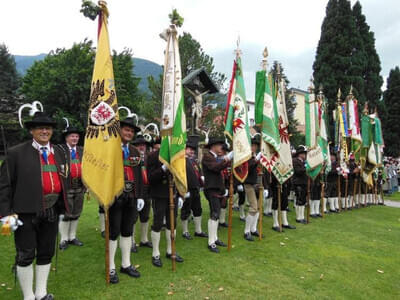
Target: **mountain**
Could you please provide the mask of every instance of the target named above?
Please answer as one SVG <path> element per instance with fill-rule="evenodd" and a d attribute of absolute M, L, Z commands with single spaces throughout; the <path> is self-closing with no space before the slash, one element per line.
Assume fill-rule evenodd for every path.
<path fill-rule="evenodd" d="M 145 92 L 149 92 L 147 84 L 147 77 L 152 76 L 156 78 L 163 72 L 162 66 L 156 63 L 149 60 L 138 58 L 133 58 L 133 63 L 134 65 L 133 72 L 135 76 L 141 78 L 139 85 L 139 89 Z M 35 61 L 42 60 L 45 58 L 46 54 L 41 54 L 33 56 L 14 55 L 14 57 L 16 64 L 17 71 L 23 76 L 25 75 L 27 70 L 32 66 Z"/>

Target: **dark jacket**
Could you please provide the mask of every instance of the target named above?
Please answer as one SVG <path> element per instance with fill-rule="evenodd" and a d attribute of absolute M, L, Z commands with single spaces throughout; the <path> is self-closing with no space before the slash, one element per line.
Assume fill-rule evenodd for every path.
<path fill-rule="evenodd" d="M 65 144 L 58 144 L 60 145 L 56 145 L 55 148 L 59 148 L 60 152 L 64 155 L 64 160 L 65 160 L 68 167 L 66 171 L 67 178 L 66 182 L 66 186 L 65 187 L 67 192 L 70 188 L 71 182 L 70 172 L 71 174 L 71 158 L 70 151 L 69 147 Z M 83 147 L 79 146 L 76 146 L 76 147 L 80 162 L 82 162 L 83 152 Z M 85 191 L 85 188 L 83 184 L 82 183 L 82 187 Z"/>
<path fill-rule="evenodd" d="M 159 151 L 155 151 L 150 153 L 147 160 L 148 170 L 148 177 L 150 185 L 150 196 L 153 198 L 169 198 L 168 172 L 164 172 L 162 168 L 162 164 L 159 159 Z"/>
<path fill-rule="evenodd" d="M 337 184 L 338 175 L 338 171 L 336 170 L 338 166 L 337 161 L 333 161 L 331 165 L 331 169 L 327 176 L 327 182 L 332 184 Z"/>
<path fill-rule="evenodd" d="M 305 165 L 305 161 L 304 161 L 297 157 L 296 156 L 293 160 L 293 164 L 294 172 L 293 179 L 292 183 L 295 185 L 307 185 L 307 181 L 308 177 L 307 177 Z"/>
<path fill-rule="evenodd" d="M 29 213 L 36 214 L 44 211 L 44 202 L 42 186 L 42 180 L 40 154 L 32 145 L 32 139 L 9 149 L 8 156 L 2 164 L 0 172 L 0 216 L 6 216 L 15 213 Z M 66 166 L 65 157 L 58 147 L 53 147 L 56 165 L 61 183 L 63 189 L 56 205 L 60 214 L 68 209 L 65 196 L 66 174 L 65 175 Z"/>
<path fill-rule="evenodd" d="M 225 192 L 225 188 L 224 181 L 221 171 L 226 168 L 230 163 L 224 160 L 218 161 L 217 159 L 210 151 L 206 151 L 203 155 L 202 164 L 203 173 L 205 178 L 205 183 L 204 190 L 213 189 L 219 190 L 222 194 Z"/>
<path fill-rule="evenodd" d="M 257 184 L 257 165 L 258 165 L 254 157 L 252 157 L 248 162 L 248 175 L 244 182 L 246 184 L 250 184 L 252 185 Z"/>
<path fill-rule="evenodd" d="M 201 186 L 201 178 L 198 176 L 202 176 L 202 172 L 196 160 L 192 159 L 186 158 L 186 171 L 188 190 L 195 189 L 199 189 Z M 197 174 L 195 169 L 195 168 L 197 169 Z"/>
<path fill-rule="evenodd" d="M 141 167 L 140 162 L 141 158 L 139 150 L 135 147 L 133 145 L 129 144 L 129 159 L 133 162 L 132 166 L 134 175 L 134 197 L 137 198 L 144 198 L 144 187 L 143 180 L 141 172 Z"/>

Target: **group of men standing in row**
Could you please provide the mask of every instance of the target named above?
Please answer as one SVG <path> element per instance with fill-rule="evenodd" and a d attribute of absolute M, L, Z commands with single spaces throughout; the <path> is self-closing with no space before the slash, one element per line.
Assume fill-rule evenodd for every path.
<path fill-rule="evenodd" d="M 64 144 L 56 145 L 49 143 L 57 123 L 42 112 L 37 112 L 31 121 L 25 122 L 25 126 L 32 135 L 32 139 L 10 149 L 1 167 L 0 180 L 0 215 L 2 223 L 8 225 L 14 230 L 16 253 L 16 271 L 25 299 L 53 299 L 53 295 L 47 293 L 47 281 L 52 258 L 55 252 L 56 236 L 60 232 L 60 249 L 65 250 L 70 246 L 84 246 L 76 234 L 86 189 L 81 180 L 81 161 L 84 151 L 78 144 L 82 134 L 78 129 L 69 127 L 63 132 Z M 115 260 L 118 243 L 121 250 L 121 265 L 119 271 L 131 277 L 139 277 L 141 273 L 131 264 L 131 252 L 137 252 L 138 248 L 134 236 L 135 223 L 140 219 L 140 246 L 152 248 L 152 264 L 157 267 L 163 266 L 159 247 L 161 231 L 165 227 L 166 247 L 165 258 L 172 259 L 169 195 L 169 170 L 159 159 L 160 137 L 154 137 L 152 142 L 137 134 L 141 131 L 131 116 L 120 122 L 121 149 L 125 183 L 123 193 L 117 197 L 109 209 L 109 241 L 110 283 L 119 283 Z M 188 229 L 188 220 L 193 216 L 195 237 L 208 238 L 207 248 L 214 253 L 220 252 L 219 247 L 226 247 L 225 243 L 218 238 L 218 227 L 227 227 L 225 219 L 230 181 L 231 163 L 233 155 L 223 138 L 211 137 L 202 153 L 201 163 L 197 160 L 199 150 L 196 140 L 189 137 L 186 146 L 186 168 L 188 191 L 186 195 L 174 194 L 175 207 L 174 216 L 175 225 L 179 207 L 181 212 L 182 237 L 188 241 L 193 238 Z M 273 216 L 273 230 L 280 231 L 277 207 L 281 206 L 282 228 L 295 229 L 288 221 L 287 215 L 291 186 L 296 196 L 296 222 L 306 223 L 304 213 L 307 191 L 307 178 L 305 169 L 306 149 L 302 146 L 297 149 L 293 160 L 294 176 L 278 190 L 278 181 L 260 165 L 260 141 L 257 136 L 252 139 L 252 156 L 248 163 L 248 175 L 244 182 L 234 181 L 234 193 L 238 193 L 240 218 L 244 223 L 244 239 L 250 242 L 260 235 L 257 229 L 260 208 L 258 198 L 261 192 L 264 199 L 264 214 Z M 339 172 L 332 154 L 332 170 L 327 176 L 326 196 L 332 212 L 339 210 L 337 178 Z M 347 194 L 342 193 L 342 206 L 352 207 L 353 200 L 350 192 L 359 168 L 350 159 L 348 183 L 341 185 L 346 187 Z M 311 185 L 311 216 L 320 217 L 321 178 L 317 178 Z M 201 189 L 209 203 L 208 234 L 202 231 Z M 151 207 L 153 212 L 153 222 L 151 228 L 151 240 L 147 239 Z M 33 262 L 36 258 L 36 289 L 33 293 Z M 103 235 L 104 229 L 104 209 L 99 208 Z M 176 262 L 184 262 L 183 258 L 176 253 Z M 244 209 L 246 198 L 249 206 L 247 216 Z M 327 211 L 325 203 L 323 209 Z"/>

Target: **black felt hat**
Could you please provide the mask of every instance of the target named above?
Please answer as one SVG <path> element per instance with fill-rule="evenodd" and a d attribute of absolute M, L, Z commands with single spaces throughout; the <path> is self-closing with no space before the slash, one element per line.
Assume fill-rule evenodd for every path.
<path fill-rule="evenodd" d="M 206 145 L 209 149 L 212 145 L 217 144 L 225 144 L 225 139 L 221 137 L 210 137 L 207 145 Z"/>
<path fill-rule="evenodd" d="M 127 126 L 133 128 L 135 132 L 139 132 L 142 130 L 137 126 L 136 125 L 134 121 L 134 118 L 132 117 L 128 117 L 123 120 L 120 120 L 120 126 L 121 128 L 125 126 Z"/>
<path fill-rule="evenodd" d="M 33 128 L 41 125 L 50 126 L 54 128 L 56 127 L 56 123 L 54 120 L 44 113 L 39 111 L 40 112 L 36 112 L 32 119 L 32 120 L 24 122 L 24 124 L 27 129 L 31 129 Z"/>
<path fill-rule="evenodd" d="M 132 144 L 135 145 L 143 144 L 150 145 L 151 143 L 145 139 L 143 135 L 137 135 L 135 139 L 133 140 Z"/>
<path fill-rule="evenodd" d="M 305 146 L 302 145 L 300 146 L 296 149 L 296 153 L 295 155 L 297 156 L 302 153 L 307 153 L 307 150 Z"/>

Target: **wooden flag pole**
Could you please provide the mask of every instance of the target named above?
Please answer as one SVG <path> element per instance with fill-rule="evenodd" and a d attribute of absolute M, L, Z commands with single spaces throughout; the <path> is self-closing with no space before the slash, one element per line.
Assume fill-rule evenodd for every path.
<path fill-rule="evenodd" d="M 347 212 L 348 208 L 347 202 L 348 196 L 348 178 L 345 178 L 345 196 L 344 194 L 345 198 L 344 196 L 345 200 L 345 209 Z"/>
<path fill-rule="evenodd" d="M 364 207 L 367 207 L 367 203 L 368 191 L 368 186 L 366 182 L 365 185 L 365 192 L 364 196 L 365 194 L 364 203 Z"/>
<path fill-rule="evenodd" d="M 341 176 L 339 173 L 338 178 L 337 186 L 338 194 L 338 209 L 340 213 L 341 211 L 341 180 L 340 176 Z"/>
<path fill-rule="evenodd" d="M 231 169 L 229 176 L 229 205 L 228 224 L 228 245 L 227 250 L 230 251 L 232 247 L 232 225 L 233 205 L 233 173 Z"/>
<path fill-rule="evenodd" d="M 258 203 L 259 213 L 258 225 L 259 233 L 259 240 L 262 240 L 262 232 L 263 210 L 263 198 L 264 194 L 263 181 L 263 166 L 259 162 L 258 169 L 259 167 L 258 171 L 259 191 L 259 205 Z"/>
<path fill-rule="evenodd" d="M 307 213 L 306 220 L 307 224 L 310 223 L 310 193 L 311 183 L 311 179 L 312 178 L 308 177 L 307 186 L 307 194 L 306 198 L 307 196 L 306 202 L 307 200 Z"/>
<path fill-rule="evenodd" d="M 173 191 L 174 182 L 173 181 L 173 177 L 171 173 L 169 173 L 168 182 L 169 180 L 169 197 L 170 217 L 170 222 L 171 242 L 171 251 L 172 267 L 172 271 L 176 271 L 176 258 L 175 239 L 175 211 L 174 213 L 175 207 Z"/>
<path fill-rule="evenodd" d="M 104 207 L 105 223 L 105 264 L 106 280 L 106 284 L 109 285 L 110 281 L 110 267 L 109 248 L 109 209 L 108 207 Z"/>
<path fill-rule="evenodd" d="M 358 183 L 358 179 L 356 178 L 354 178 L 353 185 L 353 191 L 352 195 L 353 193 L 352 202 L 352 207 L 355 208 L 355 200 L 357 187 Z"/>
<path fill-rule="evenodd" d="M 281 233 L 282 231 L 282 222 L 281 205 L 281 193 L 282 187 L 280 183 L 278 183 L 278 215 L 279 229 Z"/>

